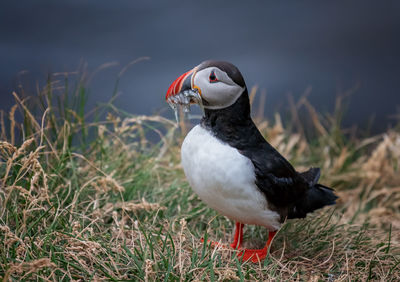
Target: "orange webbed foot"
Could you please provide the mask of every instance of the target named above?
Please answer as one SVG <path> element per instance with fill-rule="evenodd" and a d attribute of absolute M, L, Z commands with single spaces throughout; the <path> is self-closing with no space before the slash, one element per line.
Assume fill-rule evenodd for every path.
<path fill-rule="evenodd" d="M 269 248 L 276 233 L 276 231 L 269 231 L 269 237 L 267 243 L 263 249 L 247 249 L 241 250 L 241 246 L 243 235 L 243 228 L 244 224 L 236 222 L 236 228 L 234 238 L 234 242 L 229 245 L 221 244 L 223 243 L 207 240 L 207 244 L 214 248 L 222 248 L 229 249 L 229 247 L 240 251 L 236 255 L 243 260 L 242 261 L 250 261 L 254 263 L 260 262 L 264 260 L 268 254 Z M 204 238 L 201 238 L 201 242 L 204 243 Z"/>
<path fill-rule="evenodd" d="M 249 261 L 249 260 L 254 263 L 257 263 L 263 261 L 266 257 L 268 253 L 268 249 L 266 248 L 262 249 L 246 249 L 242 251 L 239 252 L 237 256 L 240 258 L 242 258 L 243 261 Z"/>
<path fill-rule="evenodd" d="M 269 248 L 276 233 L 276 231 L 270 231 L 268 235 L 269 235 L 268 241 L 263 249 L 246 249 L 238 253 L 238 257 L 243 259 L 241 260 L 246 261 L 252 261 L 253 263 L 257 263 L 263 261 L 266 257 L 268 253 L 269 249 Z"/>

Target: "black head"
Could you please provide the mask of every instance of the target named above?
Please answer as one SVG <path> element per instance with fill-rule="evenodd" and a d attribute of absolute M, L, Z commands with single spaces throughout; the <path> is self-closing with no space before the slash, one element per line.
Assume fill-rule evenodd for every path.
<path fill-rule="evenodd" d="M 178 94 L 185 90 L 191 89 L 198 91 L 201 97 L 204 108 L 213 110 L 226 108 L 231 106 L 238 100 L 240 96 L 246 92 L 246 86 L 243 78 L 237 67 L 230 63 L 222 61 L 217 61 L 209 60 L 201 63 L 201 64 L 189 71 L 179 77 L 173 82 L 167 92 L 166 99 Z"/>
<path fill-rule="evenodd" d="M 207 109 L 221 109 L 226 108 L 234 104 L 240 96 L 244 93 L 246 86 L 243 78 L 239 70 L 233 64 L 222 61 L 215 61 L 209 60 L 202 63 L 194 69 L 194 72 L 192 80 L 192 89 L 196 89 L 200 92 L 203 102 L 204 107 Z"/>

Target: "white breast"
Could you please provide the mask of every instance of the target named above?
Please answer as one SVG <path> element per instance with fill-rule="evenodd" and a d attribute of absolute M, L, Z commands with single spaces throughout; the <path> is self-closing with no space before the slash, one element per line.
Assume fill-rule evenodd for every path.
<path fill-rule="evenodd" d="M 276 212 L 269 210 L 267 202 L 265 198 L 258 189 L 255 184 L 255 180 L 254 167 L 251 160 L 241 154 L 234 148 L 222 142 L 201 126 L 197 124 L 188 134 L 183 142 L 181 151 L 182 165 L 186 176 L 192 188 L 205 203 L 212 208 L 231 219 L 247 224 L 261 225 L 271 230 L 275 230 L 280 227 L 279 216 Z"/>

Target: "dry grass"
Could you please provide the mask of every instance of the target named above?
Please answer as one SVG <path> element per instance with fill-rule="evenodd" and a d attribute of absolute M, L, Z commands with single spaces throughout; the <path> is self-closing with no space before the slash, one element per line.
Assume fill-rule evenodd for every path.
<path fill-rule="evenodd" d="M 311 128 L 300 128 L 302 123 L 294 122 L 295 127 L 284 126 L 278 113 L 272 123 L 261 117 L 263 109 L 258 110 L 257 123 L 266 138 L 301 170 L 313 165 L 322 166 L 323 182 L 336 188 L 340 197 L 339 205 L 314 213 L 304 220 L 294 220 L 287 222 L 278 234 L 267 259 L 258 265 L 240 262 L 232 250 L 212 248 L 200 242 L 199 238 L 208 236 L 216 240 L 229 241 L 233 223 L 209 209 L 193 194 L 184 177 L 180 165 L 179 144 L 182 139 L 174 123 L 159 116 L 128 116 L 117 111 L 110 105 L 98 110 L 109 112 L 104 120 L 100 116 L 89 119 L 85 114 L 83 102 L 86 95 L 82 84 L 60 98 L 57 109 L 51 104 L 57 99 L 52 96 L 57 83 L 50 83 L 40 95 L 42 104 L 35 112 L 30 103 L 15 94 L 17 105 L 11 109 L 6 123 L 5 113 L 1 113 L 0 172 L 0 276 L 7 280 L 174 280 L 282 280 L 292 279 L 318 281 L 367 280 L 400 281 L 400 133 L 391 129 L 382 135 L 361 139 L 349 138 L 343 135 L 335 115 L 320 116 L 305 99 L 291 103 L 294 117 L 302 109 L 307 109 L 312 122 L 314 135 L 311 142 L 305 135 Z M 266 234 L 261 227 L 247 227 L 244 239 L 255 245 L 263 242 Z"/>

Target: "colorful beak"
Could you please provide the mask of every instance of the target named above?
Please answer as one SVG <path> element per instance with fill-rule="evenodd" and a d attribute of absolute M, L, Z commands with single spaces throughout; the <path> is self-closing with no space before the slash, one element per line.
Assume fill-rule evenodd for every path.
<path fill-rule="evenodd" d="M 169 97 L 176 95 L 185 90 L 188 90 L 192 88 L 192 76 L 194 72 L 194 68 L 178 77 L 170 86 L 166 94 L 166 99 L 167 101 Z"/>

